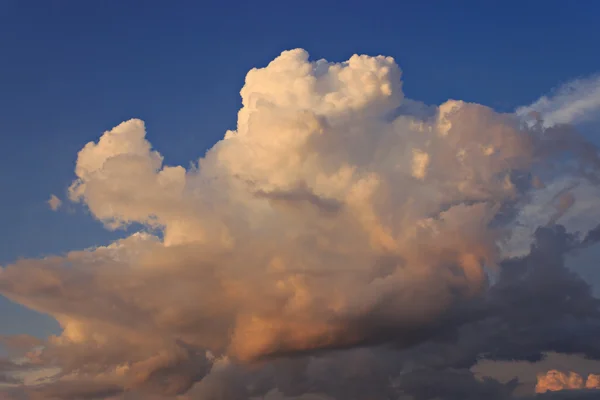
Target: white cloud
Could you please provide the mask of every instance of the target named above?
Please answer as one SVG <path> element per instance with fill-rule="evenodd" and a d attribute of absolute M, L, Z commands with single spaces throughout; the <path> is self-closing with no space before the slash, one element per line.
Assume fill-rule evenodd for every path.
<path fill-rule="evenodd" d="M 488 287 L 486 267 L 497 265 L 503 257 L 497 245 L 515 230 L 506 219 L 512 208 L 522 209 L 536 188 L 529 180 L 525 186 L 518 178 L 555 161 L 559 146 L 539 148 L 538 131 L 521 128 L 513 115 L 500 114 L 485 106 L 451 100 L 434 109 L 434 116 L 403 114 L 390 122 L 389 115 L 403 105 L 401 71 L 391 57 L 354 56 L 344 63 L 311 62 L 304 50 L 285 51 L 266 67 L 251 70 L 246 77 L 236 131 L 230 131 L 190 169 L 165 165 L 162 155 L 147 142 L 145 122 L 135 119 L 123 122 L 83 148 L 78 155 L 69 199 L 82 203 L 111 230 L 136 222 L 161 232 L 157 236 L 137 234 L 108 246 L 37 260 L 24 260 L 0 270 L 0 292 L 15 301 L 55 317 L 64 329 L 61 335 L 50 339 L 40 358 L 59 364 L 65 375 L 58 383 L 78 376 L 111 394 L 121 388 L 143 388 L 171 395 L 183 393 L 206 373 L 214 377 L 203 382 L 204 391 L 221 378 L 206 351 L 232 363 L 227 373 L 236 374 L 236 366 L 285 355 L 384 342 L 391 336 L 405 347 L 415 342 L 415 334 L 426 331 L 455 311 L 455 306 L 480 297 Z M 554 178 L 572 173 L 558 168 Z M 551 218 L 557 211 L 551 208 L 544 216 Z"/>
<path fill-rule="evenodd" d="M 556 90 L 551 95 L 542 97 L 530 105 L 521 107 L 516 111 L 518 115 L 525 117 L 533 113 L 538 115 L 542 119 L 545 126 L 553 126 L 559 124 L 576 124 L 600 117 L 600 76 L 595 76 L 588 78 L 575 80 L 563 85 Z"/>

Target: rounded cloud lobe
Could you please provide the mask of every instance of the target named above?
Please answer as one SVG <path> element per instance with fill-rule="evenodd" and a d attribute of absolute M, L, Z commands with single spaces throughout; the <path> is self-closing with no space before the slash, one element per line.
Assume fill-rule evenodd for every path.
<path fill-rule="evenodd" d="M 548 391 L 574 390 L 579 389 L 600 389 L 600 375 L 594 374 L 589 374 L 587 378 L 585 379 L 577 373 L 571 372 L 568 374 L 555 370 L 551 370 L 544 374 L 537 375 L 538 381 L 536 387 L 536 393 L 544 393 Z"/>
<path fill-rule="evenodd" d="M 142 231 L 110 245 L 37 260 L 23 260 L 0 270 L 0 293 L 21 304 L 55 317 L 64 329 L 60 336 L 52 337 L 29 358 L 33 364 L 60 368 L 54 382 L 34 389 L 43 393 L 66 393 L 86 387 L 113 394 L 139 391 L 173 396 L 196 392 L 199 398 L 244 399 L 259 395 L 280 398 L 314 395 L 345 399 L 398 398 L 403 390 L 415 398 L 429 398 L 421 389 L 436 367 L 469 368 L 482 353 L 499 358 L 518 350 L 509 343 L 497 354 L 491 355 L 489 345 L 500 326 L 523 324 L 522 316 L 505 306 L 515 296 L 527 304 L 529 296 L 552 295 L 560 282 L 567 292 L 579 287 L 578 306 L 585 305 L 586 319 L 598 318 L 595 301 L 580 294 L 585 285 L 564 272 L 560 261 L 549 277 L 535 269 L 541 256 L 531 255 L 511 263 L 525 263 L 538 274 L 536 279 L 513 272 L 503 245 L 509 244 L 537 190 L 575 179 L 595 183 L 599 158 L 567 127 L 524 126 L 514 115 L 500 114 L 485 106 L 450 100 L 429 113 L 398 113 L 409 100 L 404 99 L 400 70 L 391 57 L 354 56 L 344 63 L 311 62 L 304 50 L 285 51 L 267 66 L 247 73 L 236 131 L 230 131 L 192 167 L 168 166 L 147 140 L 144 121 L 127 120 L 84 147 L 79 153 L 69 199 L 86 204 L 93 216 L 113 230 L 137 223 L 145 227 Z M 464 391 L 465 384 L 478 386 L 476 393 L 510 393 L 514 387 L 472 379 L 467 370 L 436 375 L 436 381 Z M 557 259 L 582 243 L 558 228 L 536 232 L 539 248 L 555 249 L 546 242 L 560 243 Z M 567 190 L 546 217 L 552 227 L 578 200 Z M 575 299 L 552 316 L 540 316 L 543 323 L 573 317 Z M 477 340 L 462 342 L 476 330 L 482 333 Z M 524 357 L 553 349 L 550 343 Z M 416 357 L 412 350 L 424 346 L 429 350 Z M 406 365 L 419 365 L 419 371 L 406 371 Z"/>

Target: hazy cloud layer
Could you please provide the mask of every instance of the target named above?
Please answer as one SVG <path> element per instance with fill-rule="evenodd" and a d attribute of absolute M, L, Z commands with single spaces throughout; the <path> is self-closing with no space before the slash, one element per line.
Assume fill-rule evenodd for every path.
<path fill-rule="evenodd" d="M 42 259 L 26 259 L 0 269 L 0 294 L 26 306 L 55 317 L 64 331 L 23 355 L 23 366 L 57 369 L 58 375 L 36 386 L 18 389 L 30 398 L 193 399 L 247 399 L 259 396 L 270 399 L 448 399 L 511 398 L 518 383 L 478 379 L 469 369 L 481 359 L 538 361 L 547 352 L 581 353 L 599 359 L 600 310 L 588 284 L 564 266 L 566 255 L 598 241 L 594 231 L 586 237 L 568 231 L 581 226 L 573 215 L 590 208 L 599 215 L 595 203 L 583 209 L 580 188 L 595 190 L 600 164 L 597 150 L 567 126 L 524 125 L 517 115 L 498 113 L 484 106 L 452 100 L 433 108 L 403 98 L 401 72 L 391 57 L 352 56 L 346 63 L 311 62 L 303 49 L 284 52 L 266 67 L 251 70 L 246 77 L 236 131 L 231 131 L 190 168 L 168 165 L 147 140 L 144 121 L 127 120 L 83 147 L 78 156 L 69 200 L 84 204 L 109 230 L 142 223 L 144 230 L 109 245 Z M 511 248 L 517 234 L 521 250 Z M 566 217 L 575 224 L 560 225 Z"/>

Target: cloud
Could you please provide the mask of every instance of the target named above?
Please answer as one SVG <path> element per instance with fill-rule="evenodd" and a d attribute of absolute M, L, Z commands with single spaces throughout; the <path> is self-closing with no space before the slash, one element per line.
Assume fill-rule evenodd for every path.
<path fill-rule="evenodd" d="M 537 375 L 538 381 L 536 387 L 536 393 L 544 393 L 548 391 L 554 391 L 580 389 L 600 389 L 600 375 L 595 374 L 591 374 L 585 379 L 577 373 L 571 372 L 567 374 L 556 370 L 552 370 L 544 374 Z"/>
<path fill-rule="evenodd" d="M 121 394 L 123 390 L 121 387 L 104 384 L 93 381 L 78 380 L 73 382 L 59 382 L 44 386 L 42 391 L 34 389 L 30 390 L 27 394 L 30 398 L 44 400 L 48 399 L 71 400 L 94 400 L 110 398 L 115 395 Z"/>
<path fill-rule="evenodd" d="M 523 213 L 541 191 L 576 179 L 593 188 L 599 171 L 593 147 L 566 127 L 527 127 L 513 114 L 501 114 L 481 105 L 452 100 L 433 108 L 404 98 L 400 70 L 391 57 L 354 56 L 344 63 L 310 62 L 307 52 L 297 49 L 284 52 L 265 67 L 251 70 L 246 77 L 236 131 L 230 131 L 190 168 L 168 165 L 146 138 L 146 125 L 139 119 L 125 121 L 84 146 L 78 155 L 68 199 L 81 203 L 110 230 L 141 223 L 143 230 L 113 244 L 40 259 L 24 259 L 0 269 L 0 293 L 16 302 L 54 317 L 63 326 L 62 334 L 48 338 L 28 359 L 32 363 L 61 371 L 51 382 L 24 389 L 38 396 L 155 396 L 212 399 L 246 399 L 256 397 L 359 399 L 393 398 L 405 393 L 425 399 L 428 380 L 455 393 L 511 395 L 514 387 L 490 380 L 478 381 L 469 370 L 480 359 L 540 359 L 545 351 L 578 352 L 597 358 L 600 354 L 594 339 L 600 331 L 598 304 L 586 283 L 563 266 L 566 255 L 582 247 L 581 238 L 554 224 L 576 210 L 581 201 L 574 195 L 545 194 L 556 202 L 537 211 L 530 237 L 520 238 L 532 247 L 515 259 L 503 249 L 525 219 Z"/>
<path fill-rule="evenodd" d="M 447 400 L 494 399 L 504 400 L 510 398 L 517 384 L 516 379 L 504 384 L 489 378 L 477 379 L 470 371 L 452 370 L 439 371 L 437 370 L 420 370 L 401 375 L 399 379 L 399 385 L 404 393 L 409 395 L 416 400 L 445 399 Z"/>
<path fill-rule="evenodd" d="M 53 194 L 52 194 L 47 202 L 52 211 L 56 211 L 61 207 L 62 203 L 62 202 L 58 197 Z"/>
<path fill-rule="evenodd" d="M 553 126 L 559 124 L 574 124 L 589 121 L 597 118 L 600 107 L 600 76 L 596 75 L 585 79 L 576 79 L 561 86 L 557 89 L 549 96 L 543 96 L 531 105 L 518 108 L 516 113 L 522 116 L 529 116 L 533 115 L 541 118 L 545 126 Z"/>
<path fill-rule="evenodd" d="M 538 375 L 538 381 L 536 387 L 536 393 L 543 393 L 547 391 L 555 391 L 571 389 L 582 389 L 584 386 L 584 381 L 581 376 L 575 373 L 571 372 L 567 374 L 554 370 L 546 372 L 548 373 Z"/>
<path fill-rule="evenodd" d="M 24 334 L 19 334 L 17 335 L 0 335 L 0 344 L 4 345 L 7 349 L 11 350 L 18 350 L 29 349 L 41 345 L 42 341 L 39 339 L 30 335 Z"/>

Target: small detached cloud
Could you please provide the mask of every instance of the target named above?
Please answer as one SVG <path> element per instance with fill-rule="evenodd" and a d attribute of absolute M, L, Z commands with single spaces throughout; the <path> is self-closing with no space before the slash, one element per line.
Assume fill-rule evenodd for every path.
<path fill-rule="evenodd" d="M 56 211 L 61 207 L 62 203 L 62 201 L 56 195 L 52 194 L 47 202 L 47 203 L 51 209 L 51 210 Z"/>

